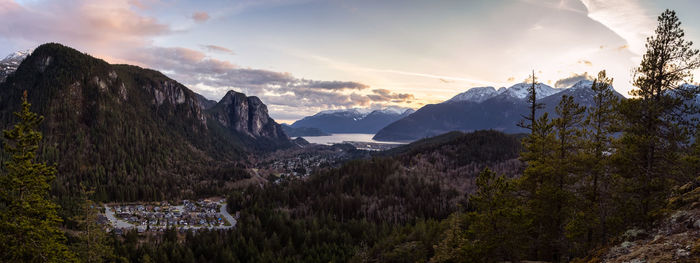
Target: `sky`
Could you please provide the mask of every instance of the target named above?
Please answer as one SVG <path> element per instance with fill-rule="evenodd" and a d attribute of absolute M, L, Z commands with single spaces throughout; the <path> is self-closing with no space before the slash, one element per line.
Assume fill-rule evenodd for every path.
<path fill-rule="evenodd" d="M 181 1 L 154 0 L 0 0 L 0 56 L 19 50 L 32 49 L 43 43 L 58 42 L 113 63 L 127 63 L 156 69 L 210 99 L 219 100 L 229 89 L 260 97 L 268 107 L 271 116 L 279 122 L 289 123 L 322 110 L 358 107 L 379 108 L 390 106 L 417 108 L 446 100 L 473 87 L 488 86 L 507 87 L 522 81 L 534 70 L 540 82 L 556 87 L 566 87 L 579 80 L 594 77 L 601 69 L 614 79 L 613 85 L 622 95 L 631 90 L 632 71 L 640 62 L 645 40 L 655 29 L 657 16 L 667 8 L 676 11 L 686 32 L 686 39 L 700 44 L 700 2 L 692 0 L 583 0 L 389 1 L 338 0 L 326 1 L 298 0 Z"/>

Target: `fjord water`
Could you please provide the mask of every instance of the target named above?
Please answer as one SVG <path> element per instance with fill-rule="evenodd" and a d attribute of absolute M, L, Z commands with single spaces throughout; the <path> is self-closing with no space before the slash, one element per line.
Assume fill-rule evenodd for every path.
<path fill-rule="evenodd" d="M 406 144 L 406 142 L 395 142 L 379 141 L 373 140 L 374 134 L 350 133 L 345 133 L 343 134 L 332 134 L 329 136 L 310 136 L 302 137 L 306 140 L 311 143 L 331 145 L 337 143 L 341 143 L 345 141 L 363 142 L 367 142 L 387 144 Z"/>

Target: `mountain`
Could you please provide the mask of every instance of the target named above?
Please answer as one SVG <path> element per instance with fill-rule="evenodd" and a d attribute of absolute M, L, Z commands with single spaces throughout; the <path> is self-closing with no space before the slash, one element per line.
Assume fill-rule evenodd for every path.
<path fill-rule="evenodd" d="M 528 88 L 530 88 L 532 84 L 530 83 L 518 83 L 506 89 L 499 94 L 499 96 L 522 100 L 526 100 L 528 93 Z M 556 89 L 542 83 L 537 83 L 535 88 L 536 90 L 536 94 L 538 99 L 546 97 L 557 93 L 561 91 L 560 89 Z"/>
<path fill-rule="evenodd" d="M 358 108 L 339 110 L 322 111 L 312 116 L 305 117 L 293 123 L 291 126 L 295 128 L 316 128 L 327 133 L 357 133 L 374 134 L 386 125 L 409 115 L 415 111 L 411 109 L 392 107 L 378 110 L 373 110 Z"/>
<path fill-rule="evenodd" d="M 300 127 L 296 128 L 286 124 L 282 124 L 282 128 L 286 134 L 290 137 L 294 137 L 315 136 L 327 136 L 331 134 L 324 132 L 317 128 Z"/>
<path fill-rule="evenodd" d="M 247 97 L 245 94 L 233 91 L 229 91 L 217 104 L 207 111 L 211 117 L 233 134 L 243 135 L 254 141 L 255 147 L 259 147 L 265 145 L 271 148 L 281 145 L 286 145 L 290 143 L 289 139 L 283 131 L 281 126 L 274 121 L 268 114 L 267 106 L 257 97 L 253 96 Z"/>
<path fill-rule="evenodd" d="M 449 100 L 444 103 L 468 101 L 473 102 L 481 102 L 492 97 L 496 96 L 506 90 L 505 88 L 499 88 L 497 91 L 494 87 L 488 86 L 490 87 L 475 87 L 468 90 L 455 96 Z"/>
<path fill-rule="evenodd" d="M 24 51 L 18 51 L 10 54 L 0 61 L 0 82 L 4 82 L 7 76 L 15 71 L 22 61 L 31 53 L 28 49 Z"/>
<path fill-rule="evenodd" d="M 243 169 L 250 155 L 292 146 L 279 125 L 267 115 L 266 107 L 259 99 L 232 92 L 209 110 L 204 107 L 199 96 L 183 85 L 157 71 L 129 65 L 113 65 L 59 44 L 44 44 L 35 49 L 0 86 L 0 128 L 5 129 L 17 121 L 12 113 L 20 108 L 20 99 L 26 90 L 33 111 L 46 117 L 40 129 L 44 134 L 41 152 L 42 159 L 50 163 L 57 163 L 59 174 L 52 189 L 56 196 L 68 198 L 80 183 L 95 187 L 97 200 L 157 200 L 186 198 L 223 193 L 228 186 L 224 183 L 250 176 Z"/>
<path fill-rule="evenodd" d="M 374 136 L 374 140 L 391 141 L 411 141 L 434 136 L 452 131 L 468 131 L 492 129 L 508 133 L 520 133 L 526 131 L 516 125 L 527 111 L 528 105 L 526 101 L 527 89 L 530 84 L 520 83 L 499 91 L 489 87 L 481 88 L 470 94 L 479 94 L 479 96 L 468 96 L 469 91 L 458 95 L 444 103 L 427 105 L 410 115 L 383 128 Z M 587 80 L 583 80 L 566 89 L 556 89 L 539 83 L 536 87 L 539 101 L 545 104 L 544 112 L 552 114 L 562 95 L 569 95 L 574 97 L 576 102 L 587 106 L 592 104 L 593 91 L 590 89 L 592 82 Z"/>
<path fill-rule="evenodd" d="M 195 96 L 199 103 L 202 109 L 205 110 L 209 109 L 215 106 L 217 103 L 216 101 L 208 99 L 205 97 L 199 94 L 196 94 L 195 92 Z"/>

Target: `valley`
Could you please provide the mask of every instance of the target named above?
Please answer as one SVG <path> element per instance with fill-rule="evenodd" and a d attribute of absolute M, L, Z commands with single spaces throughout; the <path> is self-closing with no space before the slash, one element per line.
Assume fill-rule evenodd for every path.
<path fill-rule="evenodd" d="M 111 262 L 118 263 L 309 262 L 396 263 L 547 262 L 700 263 L 700 85 L 693 79 L 700 69 L 700 51 L 693 46 L 700 20 L 687 19 L 691 26 L 686 32 L 681 22 L 698 4 L 687 1 L 663 2 L 663 6 L 684 6 L 678 12 L 642 1 L 457 1 L 453 2 L 293 1 L 216 2 L 212 1 L 12 1 L 0 4 L 0 50 L 13 50 L 0 63 L 0 262 Z"/>

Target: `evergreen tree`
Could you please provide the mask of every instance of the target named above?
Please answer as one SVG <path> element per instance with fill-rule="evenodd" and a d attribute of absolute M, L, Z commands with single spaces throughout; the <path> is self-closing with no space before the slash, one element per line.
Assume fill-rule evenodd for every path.
<path fill-rule="evenodd" d="M 552 163 L 551 162 L 554 177 L 545 181 L 544 188 L 544 199 L 549 201 L 554 210 L 551 211 L 553 221 L 550 229 L 553 240 L 553 249 L 552 260 L 559 261 L 566 257 L 570 247 L 570 245 L 565 235 L 565 227 L 569 222 L 572 216 L 574 200 L 572 189 L 577 182 L 574 174 L 581 170 L 580 161 L 580 151 L 582 139 L 582 126 L 586 109 L 585 107 L 575 103 L 572 96 L 563 95 L 555 110 L 558 117 L 552 121 L 556 135 L 556 155 Z"/>
<path fill-rule="evenodd" d="M 612 151 L 614 138 L 613 134 L 618 131 L 618 120 L 617 107 L 619 100 L 612 88 L 612 79 L 607 77 L 605 70 L 599 72 L 591 87 L 594 94 L 593 105 L 588 108 L 588 114 L 584 122 L 585 139 L 582 146 L 582 153 L 581 164 L 583 168 L 580 172 L 577 206 L 577 212 L 574 219 L 567 228 L 569 237 L 573 239 L 579 239 L 580 243 L 577 249 L 581 252 L 586 252 L 592 248 L 595 243 L 604 244 L 609 236 L 609 221 L 614 211 L 613 193 L 619 189 L 614 189 L 616 185 L 610 172 L 611 166 L 608 156 Z"/>
<path fill-rule="evenodd" d="M 0 184 L 2 188 L 0 195 L 0 248 L 0 259 L 5 262 L 61 262 L 74 261 L 74 257 L 65 244 L 65 236 L 59 228 L 62 221 L 57 214 L 58 206 L 51 201 L 49 195 L 50 182 L 54 179 L 56 171 L 54 167 L 37 161 L 37 151 L 43 135 L 37 130 L 44 117 L 30 111 L 31 104 L 27 101 L 27 95 L 25 91 L 22 101 L 21 111 L 14 113 L 19 120 L 12 129 L 3 131 L 5 141 L 4 150 L 12 157 L 4 163 L 3 173 L 0 177 Z"/>
<path fill-rule="evenodd" d="M 515 194 L 513 182 L 503 176 L 498 176 L 488 168 L 479 174 L 476 180 L 477 190 L 469 199 L 470 205 L 474 207 L 476 211 L 470 213 L 470 231 L 473 236 L 475 249 L 482 260 L 492 262 L 506 260 L 515 261 L 519 259 L 525 243 L 522 223 L 524 219 L 522 208 L 519 204 Z"/>
<path fill-rule="evenodd" d="M 519 126 L 530 129 L 530 134 L 523 139 L 523 150 L 521 154 L 521 159 L 526 165 L 523 175 L 518 181 L 519 189 L 522 195 L 525 217 L 530 219 L 526 223 L 530 239 L 527 243 L 532 245 L 529 258 L 539 258 L 543 255 L 551 255 L 552 251 L 551 247 L 555 238 L 551 234 L 551 228 L 554 222 L 551 212 L 555 210 L 551 205 L 550 195 L 554 189 L 552 180 L 554 173 L 552 162 L 556 156 L 554 125 L 546 112 L 537 118 L 537 110 L 543 107 L 542 103 L 537 103 L 536 96 L 536 80 L 533 76 L 533 84 L 529 91 L 528 100 L 531 112 L 529 116 L 524 116 L 524 120 Z"/>
<path fill-rule="evenodd" d="M 699 50 L 691 48 L 692 42 L 684 40 L 684 32 L 674 11 L 667 10 L 658 17 L 659 23 L 654 35 L 648 38 L 646 44 L 647 51 L 643 56 L 641 64 L 635 71 L 634 89 L 629 93 L 635 97 L 622 102 L 620 108 L 624 129 L 617 157 L 620 172 L 627 180 L 632 206 L 629 210 L 634 213 L 634 218 L 639 218 L 640 223 L 649 224 L 657 210 L 662 207 L 672 185 L 676 179 L 680 178 L 678 162 L 680 150 L 688 143 L 689 136 L 695 126 L 690 123 L 688 117 L 697 110 L 693 107 L 689 107 L 684 101 L 695 98 L 698 93 L 697 89 L 680 85 L 692 78 L 691 71 L 700 67 Z"/>
<path fill-rule="evenodd" d="M 528 95 L 527 100 L 529 112 L 529 115 L 522 115 L 523 119 L 517 125 L 522 128 L 529 129 L 531 132 L 535 129 L 534 125 L 537 120 L 537 110 L 544 108 L 544 104 L 537 102 L 537 92 L 536 88 L 538 83 L 533 69 L 532 75 L 528 78 L 531 82 L 531 86 L 528 89 Z"/>
<path fill-rule="evenodd" d="M 80 186 L 80 207 L 81 213 L 72 219 L 78 224 L 78 240 L 73 249 L 83 262 L 103 262 L 113 257 L 113 249 L 108 243 L 108 235 L 98 223 L 99 209 L 96 204 L 89 197 L 95 193 L 91 190 L 87 190 L 82 183 Z"/>
<path fill-rule="evenodd" d="M 455 213 L 445 220 L 448 224 L 447 228 L 443 234 L 443 238 L 439 243 L 434 246 L 435 254 L 430 260 L 430 262 L 473 262 L 478 260 L 473 242 L 467 235 L 465 224 L 465 215 L 460 213 Z"/>

